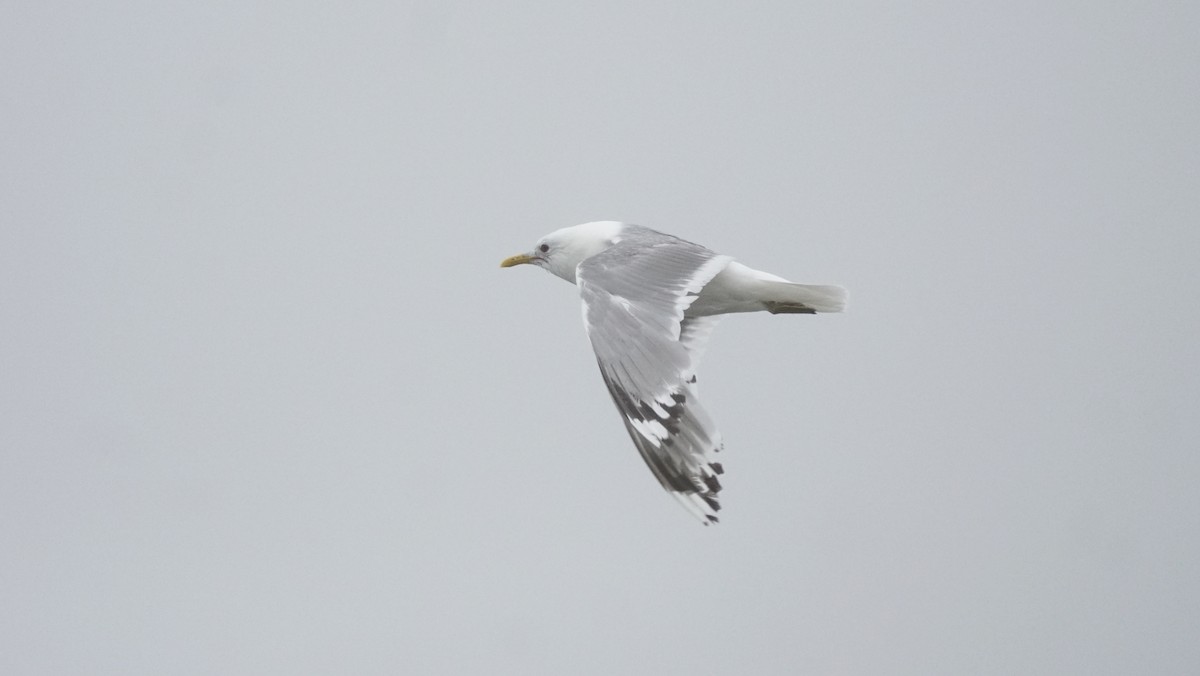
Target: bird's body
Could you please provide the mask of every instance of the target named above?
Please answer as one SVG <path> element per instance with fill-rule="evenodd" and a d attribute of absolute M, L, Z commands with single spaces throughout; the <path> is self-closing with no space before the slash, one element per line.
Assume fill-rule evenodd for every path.
<path fill-rule="evenodd" d="M 801 313 L 838 312 L 844 309 L 846 294 L 841 287 L 795 284 L 771 274 L 755 270 L 696 244 L 640 226 L 604 220 L 557 230 L 539 240 L 532 252 L 507 258 L 501 265 L 534 264 L 580 287 L 586 327 L 604 380 L 637 448 L 659 482 L 704 523 L 717 522 L 720 464 L 714 457 L 722 448 L 720 434 L 698 401 L 695 370 L 709 334 L 721 315 L 742 312 Z"/>

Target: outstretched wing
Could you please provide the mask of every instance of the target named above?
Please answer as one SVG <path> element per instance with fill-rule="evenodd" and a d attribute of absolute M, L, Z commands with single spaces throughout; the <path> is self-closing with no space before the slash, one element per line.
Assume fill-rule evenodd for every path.
<path fill-rule="evenodd" d="M 653 230 L 626 228 L 619 243 L 578 265 L 577 280 L 583 302 L 583 319 L 605 383 L 640 454 L 661 484 L 705 524 L 717 521 L 720 465 L 714 457 L 722 447 L 721 436 L 698 400 L 695 373 L 701 349 L 716 319 L 708 317 L 683 319 L 685 311 L 706 284 L 732 260 L 700 246 Z"/>

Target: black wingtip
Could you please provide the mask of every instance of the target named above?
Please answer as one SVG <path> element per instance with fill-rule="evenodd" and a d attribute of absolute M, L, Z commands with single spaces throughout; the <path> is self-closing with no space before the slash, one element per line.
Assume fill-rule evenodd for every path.
<path fill-rule="evenodd" d="M 711 476 L 706 476 L 702 478 L 710 492 L 715 495 L 721 491 L 722 487 L 715 475 Z"/>

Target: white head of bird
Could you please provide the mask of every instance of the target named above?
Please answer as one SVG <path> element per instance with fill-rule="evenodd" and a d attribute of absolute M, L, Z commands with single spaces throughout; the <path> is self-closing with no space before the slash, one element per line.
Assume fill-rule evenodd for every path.
<path fill-rule="evenodd" d="M 605 250 L 620 241 L 620 233 L 624 225 L 616 221 L 596 221 L 559 229 L 539 239 L 531 252 L 511 256 L 499 264 L 505 268 L 523 264 L 536 265 L 571 283 L 576 283 L 576 269 L 581 262 Z"/>

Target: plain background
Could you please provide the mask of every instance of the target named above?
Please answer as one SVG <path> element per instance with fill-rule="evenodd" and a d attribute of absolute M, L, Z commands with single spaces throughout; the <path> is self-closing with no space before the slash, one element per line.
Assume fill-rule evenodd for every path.
<path fill-rule="evenodd" d="M 698 674 L 1193 674 L 1200 671 L 1200 422 L 1200 272 L 1200 4 L 1184 2 L 828 3 L 155 3 L 5 2 L 0 14 L 0 664 L 3 674 Z M 723 523 L 703 529 L 660 489 L 633 449 L 595 369 L 573 288 L 535 269 L 499 270 L 498 262 L 562 225 L 620 219 L 668 231 L 796 281 L 844 284 L 853 294 L 847 315 L 729 317 L 716 332 L 701 375 L 705 400 L 727 438 Z"/>

